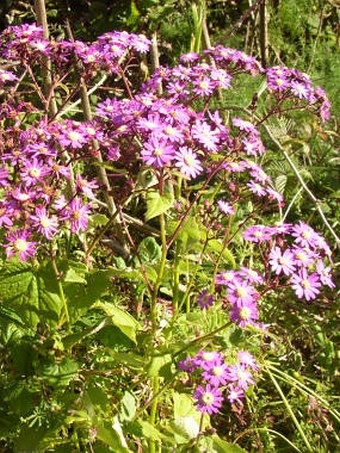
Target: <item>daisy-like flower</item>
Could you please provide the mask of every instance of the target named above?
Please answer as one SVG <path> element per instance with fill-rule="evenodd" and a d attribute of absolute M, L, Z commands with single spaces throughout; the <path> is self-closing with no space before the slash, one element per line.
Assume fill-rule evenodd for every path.
<path fill-rule="evenodd" d="M 266 195 L 266 190 L 263 186 L 253 180 L 248 183 L 247 182 L 247 186 L 251 192 L 260 197 L 262 197 Z"/>
<path fill-rule="evenodd" d="M 271 230 L 267 227 L 263 225 L 256 225 L 249 227 L 245 230 L 243 234 L 243 238 L 248 241 L 255 242 L 267 241 L 271 239 L 272 235 L 272 234 Z"/>
<path fill-rule="evenodd" d="M 5 249 L 5 253 L 8 258 L 18 254 L 21 261 L 28 261 L 28 258 L 33 257 L 36 253 L 36 242 L 29 241 L 30 234 L 26 231 L 21 232 L 17 231 L 9 234 L 6 239 L 9 243 L 4 245 Z"/>
<path fill-rule="evenodd" d="M 205 122 L 197 120 L 192 127 L 191 132 L 193 138 L 197 139 L 198 142 L 203 145 L 203 146 L 207 151 L 214 152 L 217 150 L 217 145 L 219 141 L 218 133 L 216 130 L 212 130 L 210 126 Z"/>
<path fill-rule="evenodd" d="M 292 229 L 291 235 L 296 238 L 295 241 L 297 243 L 302 247 L 308 247 L 312 246 L 313 247 L 317 245 L 317 236 L 316 238 L 317 233 L 308 225 L 304 222 L 300 221 L 299 224 L 295 225 Z"/>
<path fill-rule="evenodd" d="M 259 131 L 256 128 L 251 122 L 240 119 L 241 118 L 233 118 L 232 120 L 232 124 L 242 131 L 244 131 L 252 134 L 256 136 L 260 135 Z"/>
<path fill-rule="evenodd" d="M 193 359 L 189 356 L 187 356 L 187 357 L 179 362 L 177 366 L 178 366 L 179 369 L 188 373 L 192 373 L 193 371 L 197 369 L 197 365 Z"/>
<path fill-rule="evenodd" d="M 223 213 L 227 215 L 231 215 L 235 214 L 235 210 L 233 206 L 229 203 L 223 200 L 218 200 L 217 203 L 219 210 Z"/>
<path fill-rule="evenodd" d="M 161 138 L 152 133 L 148 141 L 144 143 L 144 147 L 141 153 L 142 158 L 147 165 L 157 167 L 162 167 L 164 166 L 173 159 L 175 152 L 173 145 L 170 144 L 167 139 Z"/>
<path fill-rule="evenodd" d="M 175 162 L 176 160 L 175 166 L 179 168 L 181 173 L 190 179 L 198 176 L 203 170 L 197 155 L 193 150 L 185 146 L 179 148 L 179 151 L 175 153 Z"/>
<path fill-rule="evenodd" d="M 207 370 L 211 369 L 214 366 L 221 365 L 223 362 L 223 358 L 221 354 L 215 351 L 199 351 L 193 358 L 195 365 Z"/>
<path fill-rule="evenodd" d="M 240 306 L 247 303 L 257 299 L 258 295 L 255 291 L 253 287 L 246 282 L 236 282 L 231 283 L 228 287 L 228 299 L 231 303 L 236 304 Z"/>
<path fill-rule="evenodd" d="M 254 370 L 255 371 L 256 371 L 260 368 L 256 365 L 256 360 L 252 354 L 247 351 L 239 351 L 237 354 L 237 359 L 240 364 L 245 366 L 246 368 L 250 368 Z"/>
<path fill-rule="evenodd" d="M 197 299 L 197 303 L 199 306 L 201 310 L 207 309 L 212 306 L 214 302 L 214 298 L 213 294 L 209 294 L 207 290 L 205 289 L 199 293 Z"/>
<path fill-rule="evenodd" d="M 206 387 L 200 386 L 197 387 L 192 397 L 196 400 L 194 405 L 197 406 L 197 410 L 203 414 L 207 413 L 210 415 L 217 413 L 222 406 L 223 399 L 222 392 L 217 388 L 207 383 Z"/>
<path fill-rule="evenodd" d="M 81 199 L 76 197 L 70 203 L 66 210 L 66 214 L 65 219 L 70 220 L 71 224 L 71 232 L 76 234 L 80 231 L 86 231 L 88 224 L 88 215 L 90 211 L 90 207 L 88 204 L 84 205 L 83 204 Z"/>
<path fill-rule="evenodd" d="M 216 285 L 224 285 L 228 286 L 236 281 L 240 282 L 241 280 L 237 275 L 235 271 L 231 270 L 227 271 L 225 271 L 221 273 L 216 275 L 215 282 Z"/>
<path fill-rule="evenodd" d="M 240 404 L 242 404 L 242 399 L 245 397 L 244 390 L 236 385 L 232 384 L 230 384 L 228 388 L 228 393 L 227 397 L 228 401 L 232 404 L 236 402 Z"/>
<path fill-rule="evenodd" d="M 252 269 L 245 267 L 241 267 L 239 273 L 243 278 L 244 276 L 246 280 L 252 283 L 260 284 L 263 283 L 264 279 L 264 277 L 256 271 Z"/>
<path fill-rule="evenodd" d="M 331 268 L 329 267 L 325 267 L 325 266 L 322 260 L 318 260 L 317 263 L 317 269 L 316 269 L 322 283 L 323 284 L 328 286 L 333 289 L 336 287 L 336 286 L 332 280 L 331 275 Z"/>
<path fill-rule="evenodd" d="M 77 176 L 76 174 L 76 187 L 78 191 L 84 193 L 87 197 L 91 199 L 95 197 L 93 190 L 98 188 L 98 184 L 94 181 L 89 181 L 78 174 Z"/>
<path fill-rule="evenodd" d="M 306 269 L 304 267 L 298 274 L 294 275 L 291 279 L 291 285 L 299 299 L 304 298 L 308 301 L 315 299 L 320 292 L 319 288 L 321 285 L 318 274 L 316 273 L 309 275 Z"/>
<path fill-rule="evenodd" d="M 278 275 L 282 273 L 288 276 L 293 274 L 296 268 L 294 255 L 290 249 L 286 249 L 282 254 L 282 250 L 276 246 L 271 251 L 269 257 L 270 258 L 269 262 L 273 271 Z"/>
<path fill-rule="evenodd" d="M 202 77 L 204 78 L 194 80 L 193 84 L 194 86 L 193 90 L 195 94 L 197 94 L 200 96 L 208 96 L 212 94 L 214 90 L 214 85 L 208 77 Z"/>
<path fill-rule="evenodd" d="M 32 186 L 38 182 L 42 182 L 45 176 L 46 176 L 51 172 L 50 168 L 44 165 L 42 161 L 38 161 L 37 159 L 33 158 L 32 160 L 26 159 L 23 162 L 24 166 L 21 170 L 21 179 L 25 184 L 27 186 Z"/>
<path fill-rule="evenodd" d="M 242 364 L 238 363 L 234 365 L 230 365 L 228 368 L 227 376 L 229 381 L 237 383 L 237 386 L 244 390 L 246 390 L 249 386 L 250 385 L 254 384 L 254 382 L 253 377 L 251 373 L 246 367 L 244 364 Z"/>
<path fill-rule="evenodd" d="M 35 215 L 31 216 L 31 220 L 33 221 L 33 225 L 37 228 L 37 230 L 41 233 L 48 239 L 52 239 L 52 238 L 58 230 L 58 221 L 56 216 L 49 217 L 45 207 L 36 208 Z"/>
<path fill-rule="evenodd" d="M 228 365 L 224 364 L 219 364 L 221 365 L 216 365 L 207 371 L 202 372 L 202 376 L 206 382 L 207 382 L 213 386 L 217 387 L 226 385 L 228 378 Z"/>
<path fill-rule="evenodd" d="M 253 301 L 249 301 L 241 305 L 233 304 L 230 313 L 230 317 L 231 321 L 236 322 L 241 328 L 245 328 L 248 325 L 256 325 L 256 321 L 258 320 L 259 316 L 259 312 L 258 312 L 256 303 Z"/>

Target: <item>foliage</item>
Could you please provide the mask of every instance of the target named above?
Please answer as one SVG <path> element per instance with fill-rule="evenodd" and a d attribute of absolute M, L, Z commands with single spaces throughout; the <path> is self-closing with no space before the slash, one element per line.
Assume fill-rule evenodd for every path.
<path fill-rule="evenodd" d="M 92 43 L 67 39 L 59 24 L 66 11 L 58 2 L 48 2 L 53 37 L 46 41 L 41 28 L 28 24 L 10 26 L 0 36 L 0 52 L 4 66 L 0 68 L 1 126 L 0 209 L 1 233 L 0 304 L 0 448 L 13 452 L 73 451 L 118 452 L 141 451 L 334 451 L 339 441 L 336 429 L 340 418 L 336 402 L 337 342 L 332 251 L 339 245 L 336 233 L 335 133 L 324 127 L 331 107 L 325 92 L 301 72 L 281 66 L 262 68 L 255 57 L 219 45 L 202 53 L 188 52 L 176 62 L 180 50 L 200 50 L 206 5 L 201 1 L 188 10 L 188 2 L 140 1 L 126 6 L 111 4 L 106 17 L 101 2 L 90 2 L 95 12 L 84 11 L 78 18 L 100 34 L 116 23 L 136 31 L 143 27 L 175 45 L 165 59 L 177 65 L 159 68 L 149 77 L 141 71 L 151 43 L 145 36 L 123 32 L 103 33 Z M 317 13 L 306 2 L 269 4 L 275 13 L 268 26 L 276 25 L 280 33 L 270 33 L 276 58 L 292 58 L 302 48 L 299 64 L 318 59 L 319 46 L 332 42 L 333 32 L 313 27 Z M 216 40 L 222 28 L 218 2 L 208 2 L 208 24 L 218 23 Z M 310 25 L 304 36 L 298 33 L 301 24 L 291 20 L 298 12 Z M 328 25 L 333 22 L 333 4 L 321 3 Z M 228 7 L 226 17 L 234 19 L 246 5 Z M 76 25 L 75 38 L 94 39 Z M 232 38 L 242 48 L 241 34 Z M 309 69 L 321 72 L 325 69 L 317 64 Z M 71 10 L 78 11 L 79 5 L 71 3 Z M 290 36 L 290 46 L 285 46 L 285 37 Z M 168 17 L 163 29 L 157 25 Z"/>

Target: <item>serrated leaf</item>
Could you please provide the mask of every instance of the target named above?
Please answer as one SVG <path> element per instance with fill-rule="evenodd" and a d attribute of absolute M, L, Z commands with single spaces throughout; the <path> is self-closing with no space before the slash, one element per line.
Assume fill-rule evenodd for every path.
<path fill-rule="evenodd" d="M 172 207 L 174 203 L 174 195 L 172 186 L 168 184 L 165 186 L 163 195 L 160 195 L 159 191 L 153 190 L 148 191 L 146 198 L 147 210 L 145 216 L 145 221 L 148 221 L 164 213 Z"/>
<path fill-rule="evenodd" d="M 288 179 L 286 175 L 280 175 L 275 178 L 274 183 L 276 190 L 281 194 L 283 194 L 287 183 L 287 179 Z"/>
<path fill-rule="evenodd" d="M 136 334 L 139 327 L 138 321 L 133 318 L 128 312 L 121 309 L 111 304 L 104 302 L 96 302 L 95 307 L 104 311 L 106 315 L 110 317 L 113 324 L 117 327 L 132 341 L 136 344 Z"/>
<path fill-rule="evenodd" d="M 161 248 L 154 237 L 145 237 L 141 242 L 138 247 L 138 250 L 139 256 L 141 260 L 144 264 L 151 264 L 156 262 L 160 260 L 161 256 Z"/>
<path fill-rule="evenodd" d="M 6 262 L 6 267 L 0 271 L 0 298 L 4 305 L 9 307 L 15 311 L 25 324 L 33 328 L 42 320 L 51 325 L 55 325 L 58 321 L 63 304 L 59 294 L 58 282 L 56 278 L 51 263 L 44 264 L 37 269 L 32 267 L 29 263 L 13 261 Z"/>
<path fill-rule="evenodd" d="M 76 375 L 78 371 L 79 365 L 75 360 L 67 356 L 61 363 L 50 364 L 45 367 L 42 372 L 42 376 L 45 381 L 50 385 L 54 386 L 59 387 L 67 386 Z"/>

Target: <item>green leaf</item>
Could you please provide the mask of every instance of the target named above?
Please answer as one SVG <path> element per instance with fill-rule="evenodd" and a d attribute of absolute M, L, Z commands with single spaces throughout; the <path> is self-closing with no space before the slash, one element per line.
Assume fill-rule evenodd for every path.
<path fill-rule="evenodd" d="M 109 303 L 105 302 L 96 302 L 95 307 L 104 311 L 106 315 L 110 317 L 113 324 L 117 327 L 132 341 L 136 344 L 136 334 L 139 327 L 139 323 L 127 312 Z"/>
<path fill-rule="evenodd" d="M 146 197 L 147 209 L 145 216 L 145 221 L 148 221 L 155 217 L 159 216 L 160 214 L 164 213 L 172 207 L 174 203 L 174 195 L 172 186 L 168 184 L 169 185 L 165 185 L 163 196 L 156 190 L 151 190 L 148 192 Z"/>
<path fill-rule="evenodd" d="M 157 429 L 152 425 L 148 422 L 143 420 L 138 420 L 138 424 L 139 424 L 142 430 L 143 436 L 149 439 L 151 439 L 155 441 L 160 441 L 162 440 L 162 436 L 159 430 Z"/>
<path fill-rule="evenodd" d="M 246 451 L 237 445 L 233 444 L 231 444 L 221 439 L 216 435 L 212 435 L 213 442 L 213 446 L 214 448 L 217 453 L 246 453 Z"/>
<path fill-rule="evenodd" d="M 148 376 L 150 377 L 154 377 L 160 375 L 161 373 L 162 368 L 169 366 L 172 362 L 172 358 L 171 354 L 165 354 L 163 355 L 157 355 L 152 357 L 151 362 L 148 368 Z"/>
<path fill-rule="evenodd" d="M 131 450 L 128 448 L 120 425 L 118 419 L 118 417 L 114 417 L 114 423 L 111 427 L 108 423 L 102 423 L 94 424 L 97 432 L 97 438 L 113 449 L 114 453 L 130 453 Z"/>
<path fill-rule="evenodd" d="M 237 268 L 236 267 L 236 263 L 233 255 L 231 251 L 227 248 L 223 248 L 223 244 L 218 239 L 213 239 L 208 242 L 207 249 L 207 251 L 213 251 L 218 253 L 219 255 L 222 251 L 222 256 L 224 261 L 228 263 L 231 267 L 233 269 Z"/>
<path fill-rule="evenodd" d="M 155 263 L 159 261 L 161 257 L 161 248 L 159 244 L 157 242 L 154 237 L 145 237 L 141 242 L 138 247 L 139 257 L 140 255 L 141 261 L 145 264 L 150 264 Z"/>
<path fill-rule="evenodd" d="M 73 358 L 67 357 L 60 363 L 49 364 L 45 367 L 42 372 L 42 376 L 45 381 L 50 385 L 57 387 L 66 387 L 73 379 L 77 374 L 79 365 Z"/>
<path fill-rule="evenodd" d="M 58 321 L 63 304 L 59 294 L 58 282 L 55 276 L 51 263 L 44 264 L 38 269 L 34 268 L 28 263 L 10 260 L 0 272 L 0 299 L 4 305 L 9 307 L 14 310 L 24 323 L 33 328 L 41 321 L 54 326 Z"/>
<path fill-rule="evenodd" d="M 135 417 L 136 411 L 136 402 L 134 397 L 130 392 L 126 391 L 121 401 L 121 407 L 119 417 L 121 422 L 130 421 Z"/>
<path fill-rule="evenodd" d="M 74 323 L 80 319 L 94 304 L 101 297 L 106 293 L 112 284 L 111 277 L 115 274 L 110 268 L 106 270 L 99 270 L 88 273 L 85 277 L 86 284 L 78 282 L 63 282 L 63 289 L 68 302 L 68 306 L 71 323 Z"/>

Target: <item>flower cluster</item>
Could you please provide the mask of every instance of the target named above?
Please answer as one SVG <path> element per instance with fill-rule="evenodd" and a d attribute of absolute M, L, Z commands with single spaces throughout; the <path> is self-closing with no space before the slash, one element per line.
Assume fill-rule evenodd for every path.
<path fill-rule="evenodd" d="M 259 369 L 253 356 L 247 351 L 239 351 L 236 358 L 232 364 L 228 364 L 221 353 L 213 351 L 200 351 L 193 357 L 189 356 L 178 363 L 179 369 L 188 373 L 190 376 L 189 383 L 195 382 L 196 385 L 193 396 L 197 410 L 203 414 L 207 413 L 210 415 L 217 413 L 222 406 L 225 398 L 232 404 L 237 403 L 242 406 L 242 401 L 249 386 L 254 384 L 253 373 Z"/>
<path fill-rule="evenodd" d="M 301 100 L 305 101 L 308 106 L 312 105 L 316 106 L 316 110 L 324 122 L 330 118 L 330 103 L 324 91 L 321 87 L 314 87 L 308 75 L 300 72 L 295 69 L 289 69 L 285 67 L 275 67 L 266 69 L 266 75 L 268 86 L 277 96 L 281 100 L 285 98 L 289 98 L 292 95 Z"/>
<path fill-rule="evenodd" d="M 284 224 L 277 226 L 271 226 L 257 225 L 249 227 L 245 230 L 243 236 L 246 240 L 257 243 L 268 242 L 270 247 L 266 247 L 266 261 L 269 265 L 270 272 L 267 276 L 271 278 L 274 273 L 283 283 L 291 286 L 298 298 L 304 298 L 308 301 L 316 298 L 320 292 L 320 287 L 323 285 L 333 288 L 335 287 L 331 277 L 331 269 L 325 262 L 326 260 L 330 261 L 331 257 L 331 251 L 324 238 L 307 224 L 301 221 L 297 225 L 288 224 Z"/>
<path fill-rule="evenodd" d="M 45 40 L 42 27 L 32 24 L 9 26 L 2 34 L 0 38 L 0 51 L 3 57 L 10 60 L 20 61 L 25 64 L 41 63 L 43 57 L 47 57 L 55 64 L 59 71 L 67 66 L 73 65 L 77 61 L 81 61 L 84 67 L 84 74 L 86 78 L 94 76 L 98 70 L 104 70 L 116 73 L 119 72 L 120 60 L 131 53 L 146 53 L 149 49 L 150 45 L 150 41 L 143 35 L 130 34 L 126 32 L 110 32 L 100 36 L 96 42 L 89 44 L 80 41 L 60 40 Z"/>
<path fill-rule="evenodd" d="M 264 278 L 261 274 L 254 270 L 242 266 L 239 271 L 231 270 L 222 272 L 216 275 L 215 282 L 217 288 L 221 294 L 225 301 L 225 305 L 230 309 L 230 319 L 242 328 L 244 328 L 249 325 L 255 326 L 263 328 L 262 324 L 257 322 L 259 317 L 258 302 L 260 298 L 260 293 L 255 289 L 256 285 L 263 284 Z"/>

